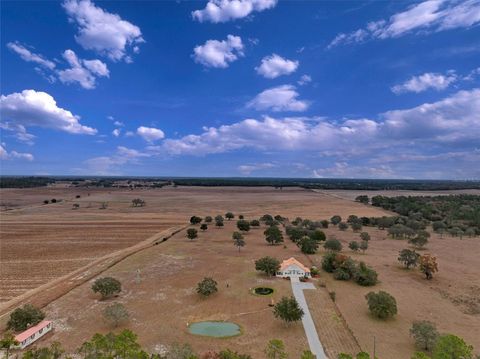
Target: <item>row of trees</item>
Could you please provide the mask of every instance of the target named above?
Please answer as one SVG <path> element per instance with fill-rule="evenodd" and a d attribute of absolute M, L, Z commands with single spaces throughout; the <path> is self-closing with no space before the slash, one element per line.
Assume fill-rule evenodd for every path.
<path fill-rule="evenodd" d="M 126 329 L 117 334 L 113 333 L 103 334 L 95 334 L 90 340 L 85 342 L 78 348 L 73 356 L 68 355 L 59 342 L 53 342 L 49 347 L 35 348 L 27 351 L 22 355 L 21 359 L 71 359 L 74 357 L 80 359 L 253 359 L 250 355 L 239 353 L 228 348 L 218 351 L 210 350 L 202 354 L 197 354 L 189 344 L 173 344 L 165 354 L 150 354 L 145 351 L 138 342 L 138 336 L 132 331 Z M 263 351 L 266 359 L 285 359 L 289 357 L 284 343 L 281 339 L 271 339 L 267 344 Z M 0 349 L 6 349 L 7 353 L 6 359 L 8 359 L 10 348 L 17 344 L 13 336 L 8 332 L 0 341 Z M 315 359 L 315 356 L 308 350 L 304 350 L 299 359 Z"/>

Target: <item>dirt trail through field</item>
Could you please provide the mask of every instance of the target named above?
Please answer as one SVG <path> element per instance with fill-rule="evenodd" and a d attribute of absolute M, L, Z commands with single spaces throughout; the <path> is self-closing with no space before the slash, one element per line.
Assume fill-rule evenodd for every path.
<path fill-rule="evenodd" d="M 11 310 L 24 304 L 29 303 L 41 308 L 45 306 L 69 292 L 73 289 L 77 287 L 128 257 L 142 250 L 152 246 L 157 245 L 167 240 L 173 235 L 186 228 L 186 226 L 176 226 L 162 231 L 135 245 L 121 250 L 116 251 L 99 258 L 85 266 L 76 270 L 68 275 L 58 278 L 48 283 L 27 292 L 7 302 L 0 304 L 0 326 L 6 325 Z"/>

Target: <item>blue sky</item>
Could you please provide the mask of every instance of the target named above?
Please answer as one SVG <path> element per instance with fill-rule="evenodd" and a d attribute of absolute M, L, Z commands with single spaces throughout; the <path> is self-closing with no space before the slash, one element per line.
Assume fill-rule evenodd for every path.
<path fill-rule="evenodd" d="M 68 0 L 64 1 L 2 1 L 1 24 L 1 174 L 28 175 L 237 176 L 383 178 L 480 179 L 480 0 L 428 1 L 285 1 L 265 0 L 157 1 L 108 1 Z"/>

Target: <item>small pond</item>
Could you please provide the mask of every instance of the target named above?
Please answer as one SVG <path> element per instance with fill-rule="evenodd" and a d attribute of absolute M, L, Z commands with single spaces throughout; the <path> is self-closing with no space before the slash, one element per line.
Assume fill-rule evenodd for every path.
<path fill-rule="evenodd" d="M 271 288 L 267 287 L 258 287 L 254 288 L 254 293 L 258 295 L 261 295 L 266 296 L 271 294 L 275 291 Z"/>
<path fill-rule="evenodd" d="M 201 322 L 194 323 L 189 326 L 189 331 L 191 334 L 220 338 L 235 336 L 241 334 L 241 330 L 240 326 L 234 323 L 228 322 L 205 321 Z"/>

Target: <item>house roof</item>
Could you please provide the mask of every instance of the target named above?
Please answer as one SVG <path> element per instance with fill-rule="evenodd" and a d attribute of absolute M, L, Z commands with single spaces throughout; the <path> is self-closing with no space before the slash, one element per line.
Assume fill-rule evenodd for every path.
<path fill-rule="evenodd" d="M 293 257 L 290 258 L 285 260 L 281 263 L 281 265 L 280 270 L 283 271 L 288 267 L 291 265 L 296 265 L 303 269 L 306 272 L 310 272 L 310 269 L 305 266 L 300 262 Z"/>
<path fill-rule="evenodd" d="M 36 333 L 41 329 L 46 327 L 47 326 L 51 323 L 51 321 L 45 320 L 43 321 L 42 321 L 36 325 L 17 335 L 15 337 L 16 340 L 21 343 L 23 341 L 28 338 L 32 335 Z"/>

